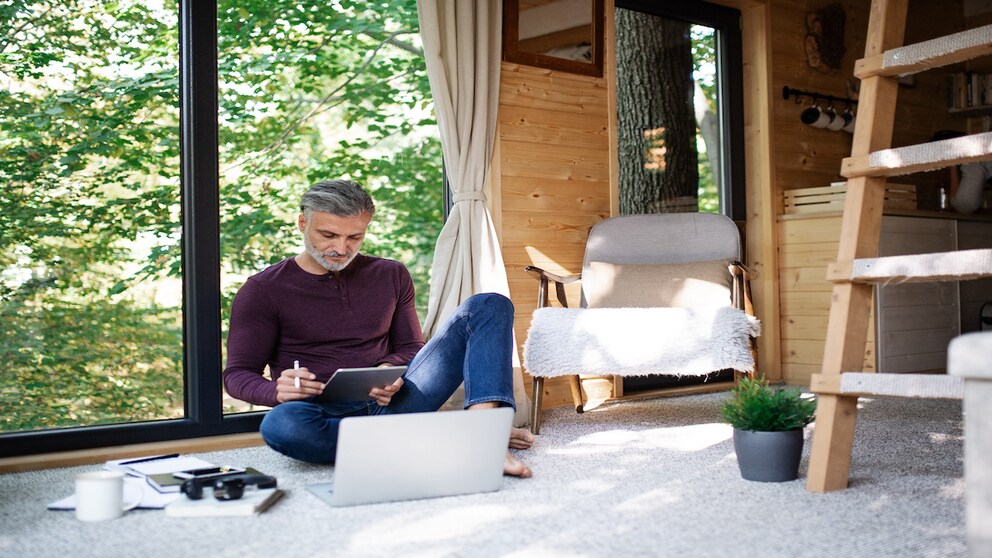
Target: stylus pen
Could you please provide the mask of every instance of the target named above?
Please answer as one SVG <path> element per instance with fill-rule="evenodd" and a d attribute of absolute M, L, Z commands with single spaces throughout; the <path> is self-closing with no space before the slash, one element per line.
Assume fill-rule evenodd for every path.
<path fill-rule="evenodd" d="M 295 376 L 294 381 L 295 388 L 300 389 L 301 385 L 300 379 L 299 376 Z M 294 370 L 298 370 L 300 366 L 299 367 L 299 362 L 298 360 L 294 360 Z"/>

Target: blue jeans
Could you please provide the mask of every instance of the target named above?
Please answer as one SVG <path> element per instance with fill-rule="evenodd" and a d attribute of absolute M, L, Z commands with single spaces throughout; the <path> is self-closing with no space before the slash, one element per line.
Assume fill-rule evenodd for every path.
<path fill-rule="evenodd" d="M 260 432 L 265 442 L 276 451 L 293 458 L 314 463 L 334 463 L 340 420 L 348 417 L 437 411 L 463 382 L 465 387 L 465 407 L 488 402 L 514 407 L 512 372 L 512 350 L 513 304 L 507 297 L 493 293 L 476 294 L 462 303 L 434 336 L 409 363 L 402 388 L 393 396 L 389 405 L 383 407 L 371 400 L 351 403 L 323 403 L 311 401 L 293 401 L 279 404 L 267 413 L 260 426 Z"/>

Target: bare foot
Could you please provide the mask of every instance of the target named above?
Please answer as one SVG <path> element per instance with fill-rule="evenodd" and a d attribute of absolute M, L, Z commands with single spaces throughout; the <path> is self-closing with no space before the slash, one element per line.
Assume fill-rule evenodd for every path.
<path fill-rule="evenodd" d="M 533 445 L 534 437 L 532 433 L 528 430 L 514 427 L 511 431 L 509 442 L 509 447 L 515 449 L 528 449 Z"/>
<path fill-rule="evenodd" d="M 523 463 L 514 457 L 511 453 L 507 452 L 504 464 L 504 475 L 515 476 L 522 478 L 528 478 L 532 476 L 532 471 Z"/>

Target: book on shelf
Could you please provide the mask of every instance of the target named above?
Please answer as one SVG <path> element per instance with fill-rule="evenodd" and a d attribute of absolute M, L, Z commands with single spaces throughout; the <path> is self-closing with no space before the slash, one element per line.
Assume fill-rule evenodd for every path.
<path fill-rule="evenodd" d="M 276 502 L 284 494 L 282 490 L 277 488 L 246 490 L 242 498 L 234 500 L 219 500 L 207 494 L 198 501 L 184 497 L 177 499 L 165 507 L 165 515 L 172 517 L 198 517 L 221 516 L 249 516 L 262 512 Z"/>
<path fill-rule="evenodd" d="M 950 111 L 962 111 L 972 109 L 983 109 L 992 108 L 992 73 L 987 73 L 968 71 L 951 74 L 948 79 L 948 102 Z"/>

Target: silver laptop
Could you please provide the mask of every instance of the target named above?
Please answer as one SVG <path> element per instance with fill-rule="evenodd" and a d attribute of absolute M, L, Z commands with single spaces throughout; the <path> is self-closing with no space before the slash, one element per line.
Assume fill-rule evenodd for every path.
<path fill-rule="evenodd" d="M 503 469 L 514 412 L 508 407 L 494 409 L 419 413 L 347 418 L 340 423 L 333 482 L 306 485 L 308 490 L 332 506 L 343 506 L 498 491 L 503 485 Z"/>

